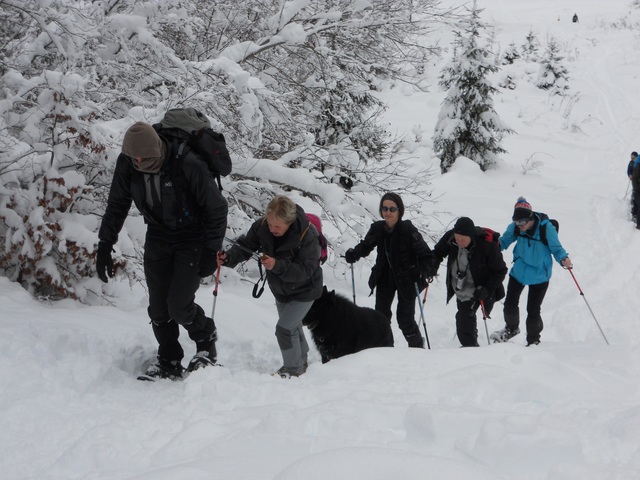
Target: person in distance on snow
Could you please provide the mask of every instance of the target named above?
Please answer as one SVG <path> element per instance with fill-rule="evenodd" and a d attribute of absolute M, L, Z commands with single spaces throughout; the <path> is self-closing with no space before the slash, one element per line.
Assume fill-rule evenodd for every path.
<path fill-rule="evenodd" d="M 278 195 L 269 202 L 264 217 L 254 222 L 247 233 L 239 238 L 230 249 L 219 254 L 217 263 L 231 268 L 251 257 L 253 252 L 259 252 L 261 264 L 266 271 L 266 280 L 275 298 L 278 317 L 275 334 L 282 354 L 283 366 L 275 373 L 284 378 L 303 375 L 307 368 L 307 356 L 309 347 L 304 334 L 302 321 L 316 299 L 321 297 L 323 290 L 323 275 L 319 260 L 321 253 L 318 233 L 314 225 L 310 223 L 303 209 L 286 196 Z"/>
<path fill-rule="evenodd" d="M 496 301 L 504 297 L 504 288 L 502 284 L 508 270 L 503 258 L 499 244 L 493 240 L 493 232 L 475 226 L 473 221 L 467 217 L 460 217 L 455 223 L 454 228 L 445 233 L 434 247 L 435 264 L 432 269 L 436 271 L 444 258 L 448 259 L 446 276 L 447 304 L 455 293 L 457 305 L 456 322 L 456 330 L 459 341 L 463 347 L 478 347 L 478 339 L 476 313 L 482 300 L 485 314 L 489 315 Z"/>
<path fill-rule="evenodd" d="M 524 197 L 519 197 L 515 205 L 511 223 L 500 238 L 501 250 L 507 249 L 512 243 L 516 242 L 513 252 L 513 265 L 510 271 L 504 307 L 505 328 L 492 334 L 491 337 L 494 342 L 505 342 L 520 332 L 519 300 L 525 286 L 528 286 L 526 329 L 527 333 L 527 346 L 539 344 L 543 323 L 541 315 L 541 305 L 547 290 L 552 272 L 553 258 L 565 268 L 572 269 L 572 262 L 559 240 L 557 230 L 545 215 L 533 211 L 531 206 Z M 541 238 L 541 227 L 546 230 L 546 243 Z"/>
<path fill-rule="evenodd" d="M 634 150 L 630 155 L 630 160 L 627 167 L 627 173 L 628 177 L 631 182 L 633 181 L 633 174 L 634 168 L 639 161 L 638 158 L 638 153 Z M 631 204 L 631 211 L 632 219 L 635 223 L 637 220 L 636 210 L 636 206 L 635 193 L 632 187 L 631 198 L 630 202 Z"/>
<path fill-rule="evenodd" d="M 398 324 L 409 346 L 417 348 L 424 348 L 424 340 L 415 319 L 416 285 L 421 292 L 427 285 L 427 281 L 432 276 L 430 267 L 433 254 L 416 227 L 408 220 L 402 220 L 404 213 L 404 205 L 400 196 L 389 191 L 382 196 L 379 207 L 379 212 L 383 220 L 374 222 L 362 241 L 345 252 L 346 263 L 352 264 L 361 258 L 369 255 L 373 249 L 377 248 L 377 257 L 368 282 L 371 291 L 376 290 L 375 310 L 384 314 L 390 321 L 392 316 L 391 306 L 397 290 L 398 300 L 396 315 Z"/>
<path fill-rule="evenodd" d="M 184 353 L 179 340 L 179 325 L 183 326 L 196 345 L 196 354 L 188 365 L 189 372 L 204 366 L 215 364 L 217 355 L 215 343 L 217 337 L 215 324 L 194 301 L 201 277 L 208 277 L 215 271 L 217 251 L 221 249 L 226 227 L 228 206 L 206 164 L 190 151 L 182 160 L 182 170 L 186 179 L 186 190 L 178 192 L 178 185 L 170 176 L 169 159 L 176 158 L 177 143 L 160 137 L 154 128 L 144 122 L 137 122 L 125 132 L 121 153 L 118 157 L 105 212 L 100 228 L 96 267 L 99 278 L 104 282 L 114 275 L 114 266 L 111 253 L 133 202 L 144 217 L 147 228 L 144 250 L 144 269 L 149 295 L 148 313 L 158 345 L 157 359 L 148 366 L 145 376 L 155 378 L 180 378 L 185 371 L 181 363 Z M 186 205 L 181 206 L 180 197 Z"/>

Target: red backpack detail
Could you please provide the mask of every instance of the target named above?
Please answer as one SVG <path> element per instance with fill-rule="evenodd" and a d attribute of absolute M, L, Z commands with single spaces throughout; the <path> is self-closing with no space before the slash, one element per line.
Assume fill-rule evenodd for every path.
<path fill-rule="evenodd" d="M 500 233 L 486 227 L 482 227 L 485 231 L 486 234 L 485 239 L 488 242 L 494 242 L 498 244 L 499 244 Z"/>
<path fill-rule="evenodd" d="M 306 213 L 309 222 L 315 226 L 318 233 L 319 242 L 321 247 L 321 254 L 319 260 L 320 264 L 324 264 L 328 257 L 328 248 L 327 241 L 322 232 L 322 225 L 321 220 L 316 214 Z"/>

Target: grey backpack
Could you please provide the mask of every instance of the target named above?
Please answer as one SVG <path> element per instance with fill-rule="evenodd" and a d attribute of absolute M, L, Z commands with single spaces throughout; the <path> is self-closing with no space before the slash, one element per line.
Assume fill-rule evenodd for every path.
<path fill-rule="evenodd" d="M 162 120 L 153 126 L 159 134 L 166 139 L 178 142 L 178 146 L 175 157 L 172 161 L 172 170 L 174 178 L 180 184 L 181 161 L 189 151 L 194 151 L 207 165 L 217 182 L 220 190 L 222 190 L 220 177 L 228 175 L 232 169 L 232 164 L 223 135 L 212 130 L 210 122 L 207 117 L 195 108 L 177 108 L 168 110 Z"/>

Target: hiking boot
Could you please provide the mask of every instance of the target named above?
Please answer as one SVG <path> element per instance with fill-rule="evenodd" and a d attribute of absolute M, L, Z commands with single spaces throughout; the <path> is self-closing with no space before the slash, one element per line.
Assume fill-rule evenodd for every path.
<path fill-rule="evenodd" d="M 521 332 L 519 328 L 512 329 L 506 326 L 504 329 L 495 332 L 490 335 L 490 339 L 495 343 L 502 343 L 507 341 Z"/>
<path fill-rule="evenodd" d="M 424 349 L 425 347 L 425 342 L 423 337 L 419 334 L 411 334 L 405 337 L 407 341 L 409 349 L 410 348 L 420 348 Z"/>
<path fill-rule="evenodd" d="M 538 345 L 540 344 L 540 340 L 535 340 L 533 341 L 527 341 L 527 347 L 534 345 Z"/>
<path fill-rule="evenodd" d="M 210 340 L 205 342 L 196 342 L 196 348 L 197 352 L 191 360 L 187 368 L 188 373 L 199 369 L 216 364 L 217 358 L 217 350 L 215 344 L 217 337 L 217 332 L 215 329 Z"/>
<path fill-rule="evenodd" d="M 291 369 L 283 366 L 278 370 L 272 374 L 273 376 L 278 375 L 282 378 L 287 379 L 294 377 L 298 377 L 303 374 L 304 374 L 306 370 L 306 366 L 299 369 Z"/>
<path fill-rule="evenodd" d="M 172 361 L 164 359 L 158 356 L 148 367 L 143 375 L 142 375 L 137 379 L 153 381 L 156 379 L 166 379 L 175 380 L 182 379 L 184 374 L 185 369 L 184 368 L 179 360 L 174 360 Z"/>
<path fill-rule="evenodd" d="M 216 365 L 216 361 L 217 359 L 216 355 L 215 342 L 212 347 L 208 350 L 198 351 L 191 360 L 187 368 L 187 372 L 192 372 L 196 370 L 210 366 Z"/>

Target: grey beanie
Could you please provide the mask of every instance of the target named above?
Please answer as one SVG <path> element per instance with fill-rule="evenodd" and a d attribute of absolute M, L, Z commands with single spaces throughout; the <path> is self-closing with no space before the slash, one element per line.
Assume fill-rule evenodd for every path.
<path fill-rule="evenodd" d="M 122 148 L 122 152 L 126 155 L 132 158 L 159 158 L 163 157 L 163 148 L 162 141 L 153 127 L 143 122 L 136 122 L 127 130 L 124 136 Z"/>

